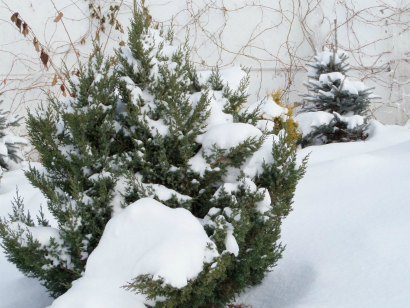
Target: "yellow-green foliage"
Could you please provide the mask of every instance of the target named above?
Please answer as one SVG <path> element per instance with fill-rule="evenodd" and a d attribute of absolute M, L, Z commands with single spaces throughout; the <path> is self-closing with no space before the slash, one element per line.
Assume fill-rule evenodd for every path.
<path fill-rule="evenodd" d="M 288 112 L 286 121 L 283 117 L 277 117 L 274 119 L 275 127 L 275 133 L 277 133 L 281 130 L 286 128 L 288 132 L 288 136 L 290 140 L 296 143 L 301 139 L 301 134 L 298 127 L 298 123 L 294 119 L 294 107 L 292 106 L 285 105 L 282 100 L 283 94 L 283 90 L 279 89 L 271 94 L 272 98 L 278 105 L 282 107 L 287 108 Z"/>

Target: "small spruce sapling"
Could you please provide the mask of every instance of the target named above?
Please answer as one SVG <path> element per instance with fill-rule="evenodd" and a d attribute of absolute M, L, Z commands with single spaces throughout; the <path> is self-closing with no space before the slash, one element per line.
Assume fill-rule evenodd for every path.
<path fill-rule="evenodd" d="M 368 125 L 369 107 L 373 98 L 377 98 L 372 93 L 372 89 L 365 86 L 362 82 L 357 81 L 353 81 L 345 75 L 349 71 L 349 66 L 347 62 L 348 57 L 346 53 L 337 49 L 337 46 L 333 46 L 331 51 L 327 49 L 315 56 L 315 61 L 309 64 L 309 81 L 305 84 L 308 90 L 308 94 L 303 95 L 305 104 L 301 112 L 310 112 L 314 113 L 320 111 L 328 112 L 333 114 L 333 119 L 328 123 L 323 124 L 319 126 L 313 126 L 311 131 L 304 136 L 301 143 L 303 147 L 308 145 L 323 144 L 335 142 L 344 142 L 360 140 L 365 140 L 368 135 L 366 132 Z"/>
<path fill-rule="evenodd" d="M 22 117 L 10 117 L 7 112 L 3 112 L 0 108 L 0 172 L 10 170 L 13 164 L 18 164 L 23 160 L 22 151 L 21 152 L 23 146 L 27 145 L 27 141 L 22 138 L 17 136 L 10 131 L 10 128 L 19 126 L 22 119 Z M 0 105 L 2 102 L 0 100 Z"/>

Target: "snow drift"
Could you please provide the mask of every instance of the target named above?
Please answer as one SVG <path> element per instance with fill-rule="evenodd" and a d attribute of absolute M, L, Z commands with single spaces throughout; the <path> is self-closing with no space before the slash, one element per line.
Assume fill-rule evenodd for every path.
<path fill-rule="evenodd" d="M 139 275 L 148 274 L 152 275 L 154 279 L 163 279 L 164 282 L 177 288 L 181 288 L 187 285 L 188 281 L 195 278 L 202 270 L 204 262 L 209 263 L 218 255 L 215 245 L 208 237 L 199 221 L 189 211 L 182 208 L 172 209 L 151 198 L 143 198 L 130 205 L 122 212 L 110 220 L 106 227 L 99 244 L 89 257 L 83 277 L 74 282 L 71 289 L 54 301 L 50 308 L 70 308 L 74 307 L 99 308 L 127 308 L 146 307 L 143 303 L 146 299 L 141 295 L 136 295 L 122 288 L 126 284 Z"/>

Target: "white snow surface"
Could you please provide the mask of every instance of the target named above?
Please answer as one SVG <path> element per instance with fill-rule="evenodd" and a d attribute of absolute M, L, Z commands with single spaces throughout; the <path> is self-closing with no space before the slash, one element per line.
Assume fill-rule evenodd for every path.
<path fill-rule="evenodd" d="M 284 107 L 279 106 L 272 98 L 270 95 L 260 101 L 258 101 L 249 105 L 244 111 L 249 113 L 254 111 L 259 108 L 259 113 L 262 119 L 268 120 L 272 120 L 277 117 L 286 116 L 288 112 L 288 109 Z"/>
<path fill-rule="evenodd" d="M 329 124 L 335 117 L 339 118 L 342 121 L 346 123 L 348 128 L 351 129 L 364 124 L 364 117 L 359 115 L 349 115 L 343 116 L 335 112 L 331 113 L 323 111 L 317 111 L 315 112 L 307 112 L 299 114 L 295 118 L 299 126 L 300 131 L 301 131 L 303 136 L 305 136 L 311 132 L 314 128 L 325 124 Z"/>
<path fill-rule="evenodd" d="M 213 126 L 203 134 L 198 136 L 196 140 L 198 143 L 203 144 L 201 150 L 192 158 L 189 161 L 191 169 L 199 174 L 203 175 L 206 170 L 210 170 L 210 166 L 206 161 L 205 157 L 211 155 L 214 147 L 225 150 L 229 150 L 239 145 L 249 138 L 253 138 L 257 139 L 262 137 L 263 135 L 262 131 L 253 125 L 244 123 L 227 123 Z M 265 139 L 261 148 L 252 155 L 245 163 L 243 167 L 246 175 L 250 177 L 253 177 L 262 170 L 262 164 L 264 159 L 267 162 L 273 158 L 271 154 L 273 138 L 271 134 Z M 229 182 L 234 182 L 239 174 L 236 169 L 232 169 L 223 180 Z"/>
<path fill-rule="evenodd" d="M 294 118 L 297 122 L 300 130 L 304 136 L 310 133 L 314 127 L 317 127 L 325 124 L 329 124 L 330 122 L 334 117 L 334 115 L 328 112 L 322 111 L 319 111 L 315 112 L 307 112 L 299 114 Z"/>
<path fill-rule="evenodd" d="M 410 276 L 407 269 L 410 268 L 410 242 L 408 238 L 410 231 L 410 203 L 410 162 L 408 158 L 410 151 L 410 130 L 399 126 L 383 126 L 375 121 L 371 125 L 371 136 L 367 141 L 361 142 L 340 143 L 304 148 L 299 154 L 300 159 L 310 152 L 309 165 L 305 176 L 298 185 L 295 198 L 294 209 L 284 223 L 282 229 L 282 240 L 286 247 L 283 258 L 275 269 L 265 279 L 262 284 L 247 291 L 236 301 L 260 308 L 326 308 L 387 307 L 404 308 L 410 306 Z"/>
<path fill-rule="evenodd" d="M 234 229 L 232 225 L 228 223 L 227 235 L 225 241 L 226 251 L 227 251 L 237 257 L 239 253 L 239 247 L 235 238 L 233 234 Z"/>
<path fill-rule="evenodd" d="M 174 190 L 170 189 L 163 185 L 157 184 L 143 184 L 144 187 L 147 188 L 151 189 L 156 196 L 157 196 L 159 200 L 163 201 L 167 201 L 173 197 L 174 196 L 179 200 L 183 201 L 187 201 L 191 199 L 193 199 L 189 196 L 181 194 Z"/>
<path fill-rule="evenodd" d="M 242 123 L 227 123 L 223 124 L 214 126 L 209 130 L 203 134 L 198 136 L 196 141 L 202 144 L 202 148 L 206 151 L 210 149 L 215 144 L 218 148 L 228 150 L 237 146 L 244 141 L 249 138 L 258 138 L 262 136 L 262 132 L 254 126 L 250 124 Z"/>
<path fill-rule="evenodd" d="M 348 129 L 352 129 L 356 127 L 364 124 L 364 117 L 359 115 L 344 116 L 338 115 L 343 122 L 347 123 L 347 125 Z"/>
<path fill-rule="evenodd" d="M 383 308 L 388 307 L 407 308 L 410 303 L 410 276 L 407 270 L 410 266 L 410 243 L 408 239 L 410 232 L 410 208 L 408 204 L 410 197 L 410 162 L 408 158 L 410 151 L 410 129 L 397 126 L 384 126 L 373 120 L 369 130 L 370 136 L 367 141 L 333 144 L 309 147 L 300 151 L 299 159 L 311 152 L 307 173 L 298 185 L 292 212 L 283 224 L 282 241 L 287 247 L 275 270 L 268 274 L 261 285 L 246 291 L 237 301 L 258 308 L 347 308 L 366 307 Z M 42 308 L 52 303 L 45 290 L 36 280 L 26 278 L 6 261 L 4 254 L 0 254 L 0 308 Z M 20 170 L 5 172 L 0 189 L 0 215 L 4 216 L 11 211 L 10 202 L 18 185 L 28 207 L 35 213 L 39 203 L 46 204 L 39 191 L 32 188 Z M 85 298 L 91 294 L 97 294 L 106 300 L 99 307 L 121 300 L 133 302 L 133 307 L 141 307 L 143 298 L 120 288 L 107 287 L 100 275 L 88 276 L 88 268 L 85 276 L 88 280 L 87 288 L 82 289 L 78 281 L 77 295 Z M 101 273 L 109 272 L 111 265 L 120 267 L 122 254 L 111 248 L 106 257 L 113 256 L 112 263 L 104 264 Z M 179 226 L 167 227 L 165 236 Z M 160 243 L 150 242 L 152 249 L 157 249 Z M 131 273 L 126 279 L 118 284 L 123 285 L 132 278 Z M 109 298 L 107 289 L 119 298 Z M 92 308 L 92 304 L 85 306 L 66 306 Z M 174 213 L 172 209 L 163 209 Z M 121 217 L 121 212 L 115 217 Z"/>
<path fill-rule="evenodd" d="M 368 88 L 361 81 L 353 80 L 352 80 L 341 73 L 339 72 L 330 72 L 332 73 L 322 74 L 319 77 L 319 82 L 322 84 L 327 84 L 331 85 L 336 81 L 340 80 L 341 84 L 339 88 L 342 91 L 346 91 L 350 93 L 352 95 L 357 95 L 361 92 L 365 91 Z M 321 93 L 326 95 L 326 93 L 330 93 L 321 91 Z M 333 94 L 333 89 L 329 92 Z"/>
<path fill-rule="evenodd" d="M 237 146 L 249 138 L 258 138 L 262 136 L 262 132 L 257 128 L 251 124 L 241 123 L 228 123 L 224 124 L 218 125 L 212 127 L 207 131 L 203 134 L 197 137 L 197 142 L 202 144 L 202 150 L 205 155 L 211 155 L 211 150 L 214 145 L 221 149 L 228 150 Z"/>
<path fill-rule="evenodd" d="M 207 97 L 209 100 L 209 105 L 207 110 L 210 114 L 206 122 L 208 128 L 218 125 L 222 124 L 231 123 L 233 122 L 233 115 L 223 112 L 224 107 L 227 102 L 227 99 L 223 97 L 223 93 L 220 91 L 209 91 Z M 195 108 L 203 94 L 205 93 L 201 92 L 197 92 L 192 94 L 190 98 L 192 104 Z"/>
<path fill-rule="evenodd" d="M 20 222 L 14 222 L 9 224 L 10 228 L 14 231 L 23 230 L 23 235 L 22 240 L 24 241 L 27 235 L 33 236 L 31 237 L 40 243 L 40 245 L 45 246 L 49 245 L 52 238 L 56 240 L 57 242 L 61 241 L 58 229 L 50 227 L 40 226 L 31 227 L 24 224 Z M 25 244 L 23 241 L 23 247 Z"/>
<path fill-rule="evenodd" d="M 346 76 L 339 72 L 330 72 L 332 73 L 321 74 L 319 77 L 319 82 L 323 84 L 328 83 L 332 84 L 333 83 L 336 81 L 343 81 L 346 77 Z"/>
<path fill-rule="evenodd" d="M 108 223 L 99 244 L 89 257 L 83 277 L 74 282 L 73 287 L 55 301 L 49 308 L 70 308 L 74 307 L 99 308 L 130 308 L 143 307 L 144 297 L 121 288 L 138 275 L 149 274 L 155 279 L 162 278 L 165 283 L 177 288 L 181 288 L 187 285 L 188 281 L 194 279 L 202 270 L 204 263 L 209 263 L 218 255 L 215 245 L 208 237 L 199 221 L 188 211 L 182 208 L 172 209 L 151 198 L 142 198 L 125 208 L 123 212 L 113 217 Z"/>
<path fill-rule="evenodd" d="M 250 158 L 248 158 L 242 166 L 242 170 L 246 176 L 250 178 L 254 178 L 258 174 L 262 173 L 263 169 L 263 163 L 268 164 L 273 162 L 272 150 L 274 142 L 277 141 L 278 137 L 272 134 L 267 135 L 263 142 L 261 147 L 256 151 L 253 154 Z"/>

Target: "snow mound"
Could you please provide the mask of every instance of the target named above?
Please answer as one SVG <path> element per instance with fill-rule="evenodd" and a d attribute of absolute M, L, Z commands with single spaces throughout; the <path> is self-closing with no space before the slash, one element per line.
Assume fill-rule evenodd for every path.
<path fill-rule="evenodd" d="M 252 288 L 238 298 L 236 302 L 256 307 L 322 308 L 326 307 L 343 308 L 370 307 L 374 308 L 395 307 L 408 307 L 410 302 L 410 277 L 407 270 L 410 266 L 410 243 L 408 236 L 410 229 L 409 185 L 410 163 L 408 158 L 410 150 L 410 130 L 399 126 L 385 126 L 372 120 L 371 125 L 371 136 L 365 141 L 346 143 L 337 143 L 305 148 L 299 152 L 299 160 L 311 152 L 306 176 L 298 184 L 295 197 L 294 210 L 284 222 L 283 227 L 282 240 L 286 245 L 283 258 L 273 272 L 267 275 L 261 285 Z"/>
<path fill-rule="evenodd" d="M 193 157 L 189 161 L 190 167 L 193 171 L 203 175 L 206 170 L 212 169 L 205 158 L 211 155 L 215 147 L 219 149 L 229 150 L 239 145 L 249 138 L 259 138 L 263 137 L 263 133 L 256 127 L 250 124 L 240 123 L 227 123 L 225 124 L 217 125 L 212 127 L 205 133 L 197 137 L 196 142 L 202 144 L 202 149 Z M 237 176 L 233 174 L 232 178 L 223 179 L 229 182 L 235 180 Z"/>
<path fill-rule="evenodd" d="M 275 118 L 282 116 L 286 116 L 288 112 L 288 109 L 280 106 L 273 100 L 271 96 L 268 96 L 268 97 L 260 101 L 251 104 L 243 111 L 246 113 L 251 113 L 258 109 L 259 107 L 259 113 L 262 119 L 268 120 L 272 120 Z"/>
<path fill-rule="evenodd" d="M 120 213 L 112 218 L 107 225 L 99 244 L 89 257 L 83 277 L 74 282 L 72 288 L 56 300 L 50 307 L 59 308 L 85 307 L 90 308 L 132 308 L 145 307 L 143 303 L 145 299 L 142 295 L 138 295 L 121 288 L 137 276 L 149 273 L 155 279 L 163 279 L 165 283 L 177 288 L 185 287 L 189 280 L 195 279 L 202 270 L 204 263 L 209 263 L 218 255 L 215 245 L 208 237 L 199 221 L 188 211 L 182 208 L 172 209 L 151 198 L 143 198 L 130 205 Z"/>
<path fill-rule="evenodd" d="M 349 129 L 353 129 L 358 126 L 364 125 L 365 120 L 363 116 L 357 115 L 343 116 L 335 112 L 334 113 L 330 113 L 323 111 L 318 111 L 316 112 L 308 112 L 300 114 L 295 117 L 303 136 L 308 135 L 314 128 L 319 126 L 328 124 L 336 117 L 346 124 Z"/>
<path fill-rule="evenodd" d="M 205 133 L 197 137 L 197 142 L 202 144 L 202 147 L 205 155 L 210 154 L 210 150 L 215 146 L 221 149 L 228 150 L 237 146 L 244 141 L 249 138 L 258 138 L 262 136 L 262 132 L 257 128 L 251 124 L 237 123 L 227 123 L 212 127 Z"/>
<path fill-rule="evenodd" d="M 319 111 L 315 112 L 310 112 L 302 113 L 296 116 L 295 119 L 297 121 L 300 130 L 304 136 L 308 134 L 312 131 L 313 127 L 318 127 L 325 124 L 329 124 L 334 117 L 334 115 L 330 113 L 323 111 Z"/>

